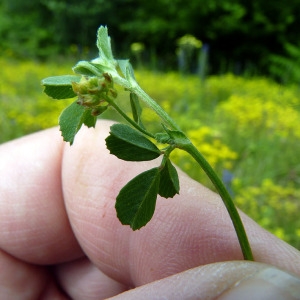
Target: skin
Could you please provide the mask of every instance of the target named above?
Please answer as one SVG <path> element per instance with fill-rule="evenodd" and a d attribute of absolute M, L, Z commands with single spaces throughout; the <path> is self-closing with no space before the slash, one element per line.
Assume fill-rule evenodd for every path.
<path fill-rule="evenodd" d="M 113 299 L 152 299 L 160 293 L 161 299 L 175 299 L 174 293 L 181 299 L 214 299 L 239 280 L 273 266 L 300 277 L 300 255 L 298 251 L 266 231 L 245 215 L 241 214 L 253 251 L 256 263 L 244 262 L 231 221 L 218 195 L 212 192 L 179 171 L 181 186 L 180 194 L 172 199 L 158 199 L 155 213 L 151 222 L 140 230 L 134 232 L 127 226 L 120 225 L 114 208 L 115 199 L 121 187 L 140 172 L 158 165 L 158 161 L 134 163 L 121 161 L 107 152 L 104 140 L 112 123 L 108 121 L 99 121 L 95 129 L 81 128 L 72 147 L 62 141 L 58 128 L 50 129 L 0 145 L 0 299 L 102 299 L 117 296 Z M 197 295 L 197 289 L 202 296 L 191 298 L 189 293 Z M 127 289 L 141 287 L 123 294 Z"/>

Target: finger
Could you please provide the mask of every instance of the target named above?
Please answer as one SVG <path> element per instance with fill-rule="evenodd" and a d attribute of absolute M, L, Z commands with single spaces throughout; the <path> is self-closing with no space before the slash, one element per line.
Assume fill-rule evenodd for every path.
<path fill-rule="evenodd" d="M 169 200 L 158 198 L 156 211 L 150 223 L 140 230 L 134 232 L 127 226 L 121 225 L 117 218 L 114 206 L 116 197 L 121 187 L 140 172 L 159 164 L 159 161 L 143 163 L 124 162 L 110 155 L 106 149 L 104 141 L 111 123 L 107 122 L 99 122 L 95 130 L 82 130 L 76 140 L 75 145 L 66 149 L 63 158 L 63 188 L 67 211 L 73 230 L 82 248 L 95 265 L 99 267 L 108 276 L 125 284 L 137 286 L 201 265 L 221 261 L 242 259 L 242 254 L 230 219 L 221 201 L 218 196 L 181 173 L 181 195 Z M 245 225 L 256 260 L 274 265 L 300 274 L 300 257 L 298 251 L 259 227 L 256 223 L 242 214 L 243 221 Z"/>
<path fill-rule="evenodd" d="M 72 226 L 89 256 L 102 271 L 116 279 L 136 285 L 162 278 L 193 266 L 220 260 L 236 259 L 241 257 L 231 223 L 221 203 L 219 197 L 184 176 L 180 180 L 185 188 L 179 197 L 170 201 L 159 198 L 157 212 L 150 224 L 140 231 L 133 233 L 129 228 L 122 226 L 116 218 L 114 207 L 115 198 L 121 186 L 141 170 L 151 167 L 149 163 L 124 163 L 109 155 L 105 150 L 103 139 L 106 135 L 110 123 L 100 122 L 97 130 L 84 130 L 77 139 L 75 145 L 66 151 L 64 158 L 64 193 L 67 198 L 68 214 L 73 218 Z M 1 215 L 1 228 L 5 229 L 0 237 L 0 241 L 7 251 L 11 251 L 27 261 L 54 261 L 60 259 L 67 260 L 82 255 L 73 235 L 64 211 L 63 199 L 57 196 L 58 190 L 53 183 L 59 176 L 57 163 L 61 147 L 60 137 L 50 130 L 44 133 L 31 136 L 12 146 L 4 145 L 5 151 L 1 146 L 1 164 L 2 175 L 10 174 L 1 183 L 1 202 L 7 213 Z M 299 255 L 297 251 L 261 229 L 252 221 L 244 217 L 245 224 L 253 246 L 256 259 L 272 263 L 299 273 Z M 18 204 L 20 193 L 8 188 L 15 184 L 21 186 L 27 205 Z M 36 158 L 50 175 L 45 179 L 45 174 L 34 165 Z M 38 145 L 38 150 L 45 150 L 46 155 L 42 155 L 36 150 L 32 153 L 32 143 Z M 19 167 L 18 173 L 6 170 L 16 162 Z M 49 202 L 53 197 L 62 200 L 49 207 Z M 3 159 L 11 154 L 14 159 L 7 164 Z M 39 197 L 28 198 L 28 192 L 39 195 Z M 35 209 L 41 201 L 43 209 Z M 57 212 L 55 206 L 62 208 L 62 213 Z M 4 201 L 2 195 L 8 196 L 8 201 Z M 50 156 L 46 151 L 55 149 Z M 54 221 L 58 221 L 59 226 L 53 226 Z M 40 179 L 44 185 L 36 184 Z M 46 187 L 48 197 L 44 197 Z M 55 192 L 49 197 L 49 191 Z M 62 216 L 61 220 L 56 218 Z"/>
<path fill-rule="evenodd" d="M 55 273 L 57 276 L 57 280 L 60 284 L 61 288 L 66 291 L 71 299 L 79 299 L 92 300 L 105 299 L 112 296 L 119 294 L 129 289 L 129 287 L 122 284 L 108 277 L 87 259 L 83 258 L 72 262 L 65 263 L 60 265 L 55 268 Z"/>
<path fill-rule="evenodd" d="M 0 251 L 0 299 L 22 299 L 24 300 L 41 299 L 45 300 L 50 299 L 61 299 L 59 300 L 67 299 L 56 286 L 47 269 L 38 266 L 25 263 L 17 259 L 2 251 Z"/>
<path fill-rule="evenodd" d="M 20 292 L 25 296 L 28 290 L 30 299 L 38 298 L 31 295 L 38 295 L 44 290 L 43 299 L 52 299 L 60 293 L 55 284 L 47 276 L 47 285 L 41 281 L 46 270 L 25 263 L 20 260 L 36 264 L 51 264 L 73 260 L 84 255 L 72 232 L 64 207 L 61 178 L 62 139 L 57 128 L 35 134 L 1 145 L 0 150 L 0 174 L 2 179 L 0 183 L 0 246 L 11 255 L 2 256 L 4 262 L 0 264 L 0 287 L 3 287 L 1 295 L 15 295 L 14 300 Z M 62 288 L 66 285 L 72 287 L 69 291 L 71 296 L 84 294 L 84 300 L 88 295 L 98 299 L 99 295 L 106 297 L 119 293 L 127 288 L 106 276 L 94 267 L 87 267 L 75 261 L 68 264 L 64 264 L 56 268 Z M 23 274 L 23 284 L 19 284 L 16 280 L 16 274 Z M 65 299 L 64 295 L 56 299 Z M 27 280 L 32 284 L 26 284 Z M 81 287 L 86 287 L 83 291 Z M 0 297 L 4 299 L 8 297 Z"/>
<path fill-rule="evenodd" d="M 146 285 L 124 293 L 109 299 L 114 300 L 130 300 L 141 299 L 145 300 L 162 299 L 182 300 L 187 299 L 191 300 L 195 299 L 218 299 L 223 300 L 246 299 L 273 299 L 300 299 L 300 278 L 269 265 L 259 263 L 235 261 L 237 262 L 225 262 L 212 264 L 192 269 Z"/>
<path fill-rule="evenodd" d="M 61 178 L 61 162 L 63 143 L 59 132 L 56 128 L 21 138 L 17 140 L 1 145 L 0 150 L 0 234 L 0 248 L 8 253 L 28 262 L 46 264 L 69 260 L 81 256 L 82 252 L 73 234 L 66 215 L 62 193 Z"/>

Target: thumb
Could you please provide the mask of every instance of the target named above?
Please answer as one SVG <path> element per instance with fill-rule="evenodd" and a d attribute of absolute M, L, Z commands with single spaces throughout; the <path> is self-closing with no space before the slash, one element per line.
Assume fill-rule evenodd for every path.
<path fill-rule="evenodd" d="M 210 264 L 199 267 L 165 278 L 126 292 L 110 299 L 115 300 L 125 300 L 144 299 L 142 300 L 165 299 L 180 300 L 187 299 L 191 300 L 195 299 L 211 299 L 228 300 L 241 299 L 245 300 L 250 299 L 262 299 L 266 300 L 271 299 L 300 299 L 300 278 L 272 266 L 260 263 L 241 261 L 233 261 Z"/>

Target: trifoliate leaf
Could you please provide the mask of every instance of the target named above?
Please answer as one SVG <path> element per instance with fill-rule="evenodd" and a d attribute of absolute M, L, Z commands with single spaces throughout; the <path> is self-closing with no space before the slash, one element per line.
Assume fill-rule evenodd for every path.
<path fill-rule="evenodd" d="M 78 105 L 75 101 L 65 109 L 64 109 L 59 118 L 59 122 L 60 128 L 64 141 L 70 142 L 71 146 L 72 145 L 76 134 L 84 123 L 87 127 L 95 127 L 96 117 L 91 115 L 91 109 L 87 109 L 82 106 Z"/>
<path fill-rule="evenodd" d="M 76 95 L 72 88 L 72 82 L 79 82 L 81 78 L 80 76 L 70 75 L 62 75 L 64 76 L 59 76 L 49 77 L 42 80 L 42 85 L 45 87 L 44 92 L 49 96 L 55 99 L 66 99 L 75 97 Z"/>
<path fill-rule="evenodd" d="M 160 176 L 158 168 L 154 168 L 140 174 L 134 178 L 123 187 L 117 197 L 115 207 L 117 212 L 117 216 L 123 225 L 129 225 L 134 230 L 140 229 L 141 227 L 146 225 L 149 222 L 153 215 L 155 210 L 157 194 L 158 194 Z"/>
<path fill-rule="evenodd" d="M 106 139 L 106 145 L 111 154 L 116 156 L 121 159 L 128 161 L 141 161 L 152 160 L 158 157 L 161 153 L 154 143 L 153 143 L 143 135 L 136 130 L 127 125 L 123 124 L 115 124 L 110 127 L 110 135 Z"/>
<path fill-rule="evenodd" d="M 169 159 L 168 158 L 164 167 L 160 172 L 160 180 L 159 191 L 159 195 L 166 198 L 171 198 L 175 196 L 175 194 L 179 194 L 179 188 L 180 190 L 178 175 L 176 168 L 174 167 Z"/>

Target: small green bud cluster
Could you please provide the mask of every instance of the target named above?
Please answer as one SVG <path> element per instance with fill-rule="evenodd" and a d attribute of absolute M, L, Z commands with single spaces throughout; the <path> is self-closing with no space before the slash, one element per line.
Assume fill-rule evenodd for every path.
<path fill-rule="evenodd" d="M 117 91 L 114 89 L 112 77 L 107 73 L 103 73 L 101 78 L 94 76 L 96 77 L 83 76 L 79 82 L 72 82 L 72 86 L 73 90 L 78 96 L 77 104 L 92 109 L 92 115 L 96 116 L 103 112 L 107 107 L 112 98 L 117 98 Z"/>

